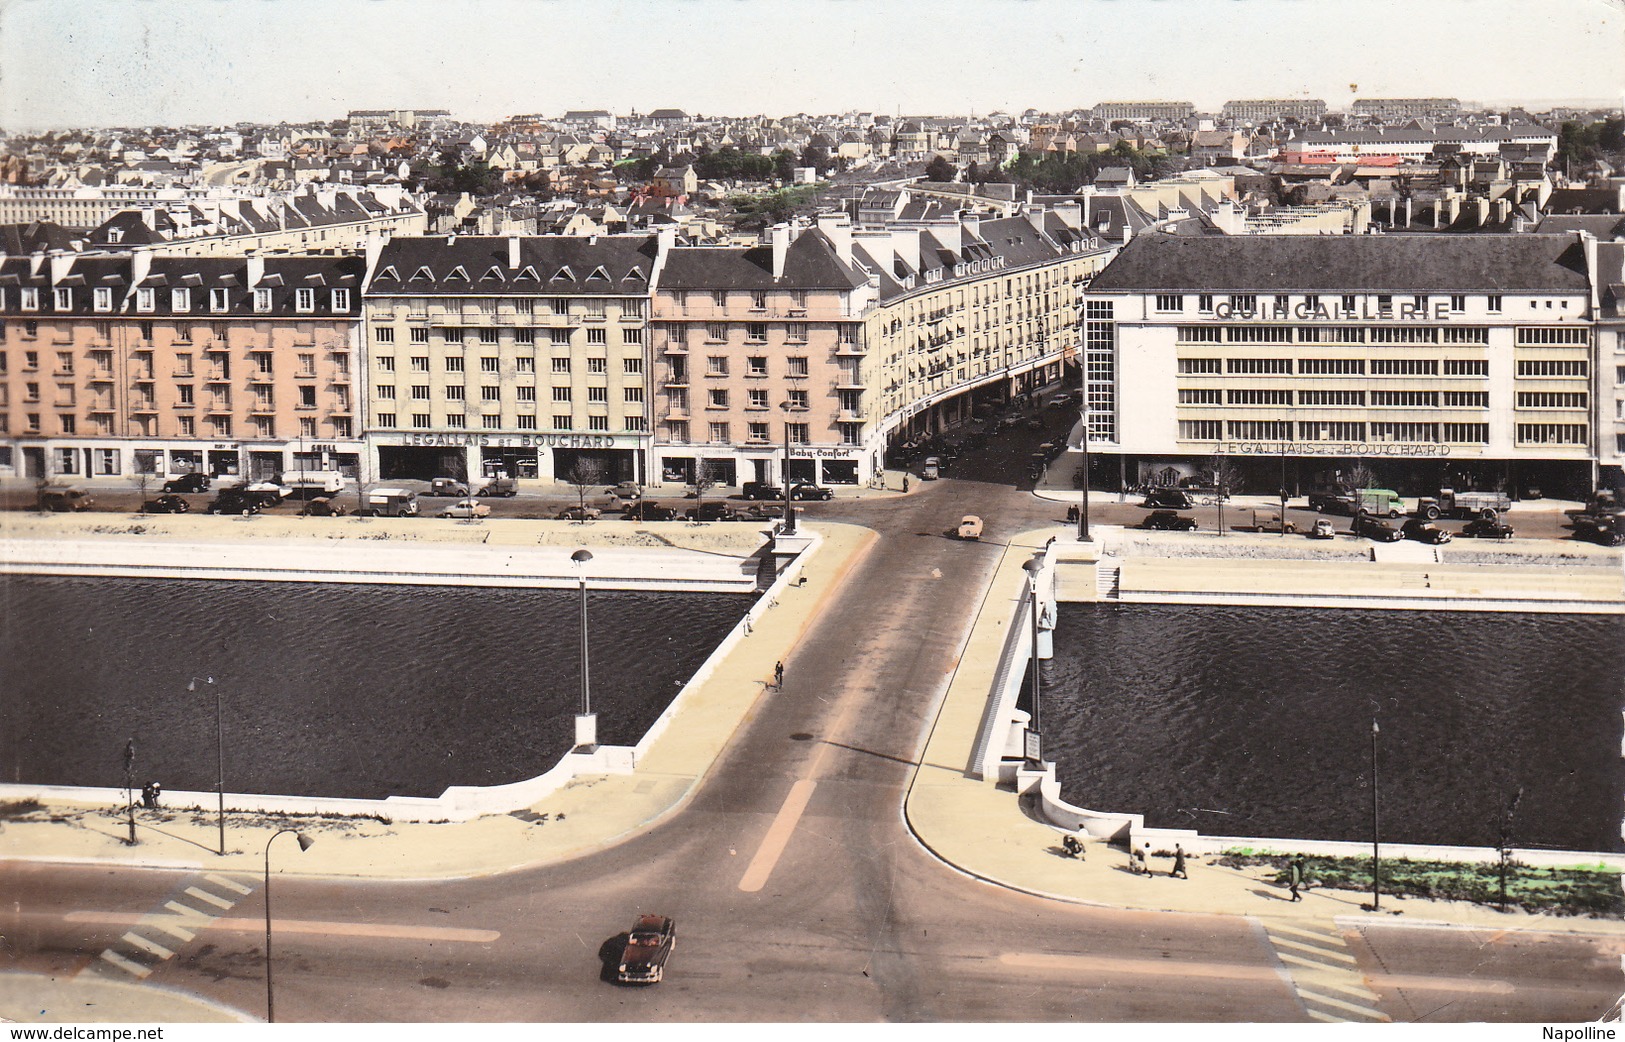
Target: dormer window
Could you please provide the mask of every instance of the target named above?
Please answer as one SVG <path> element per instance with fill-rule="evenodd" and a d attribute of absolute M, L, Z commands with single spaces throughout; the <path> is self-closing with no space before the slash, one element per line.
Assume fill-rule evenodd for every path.
<path fill-rule="evenodd" d="M 420 266 L 411 278 L 411 281 L 417 281 L 422 280 L 433 281 L 433 276 L 431 271 L 425 266 Z"/>
<path fill-rule="evenodd" d="M 385 267 L 379 275 L 379 279 L 386 279 L 395 281 L 399 281 L 399 277 L 397 269 L 392 265 Z"/>
<path fill-rule="evenodd" d="M 149 287 L 137 288 L 136 295 L 137 312 L 148 313 L 155 311 L 155 290 Z"/>
<path fill-rule="evenodd" d="M 315 289 L 305 287 L 296 288 L 296 311 L 303 313 L 309 313 L 315 310 Z"/>
<path fill-rule="evenodd" d="M 471 281 L 468 273 L 462 265 L 457 265 L 448 276 L 448 280 L 454 279 L 466 282 Z"/>
<path fill-rule="evenodd" d="M 272 308 L 272 297 L 271 290 L 267 288 L 262 288 L 254 290 L 254 312 L 259 313 L 269 313 Z"/>
<path fill-rule="evenodd" d="M 347 313 L 350 305 L 350 291 L 346 288 L 336 288 L 331 291 L 331 303 L 332 311 L 336 313 Z"/>
<path fill-rule="evenodd" d="M 26 311 L 38 311 L 40 306 L 39 301 L 39 289 L 35 287 L 22 287 L 20 291 L 20 309 Z"/>
<path fill-rule="evenodd" d="M 54 311 L 65 312 L 72 309 L 72 289 L 67 287 L 59 287 L 54 289 Z"/>
<path fill-rule="evenodd" d="M 107 240 L 109 244 L 116 244 L 121 243 L 124 236 L 124 230 L 120 228 L 113 228 L 108 231 Z"/>
<path fill-rule="evenodd" d="M 190 308 L 190 293 L 188 288 L 176 288 L 171 290 L 171 308 L 173 312 L 180 313 L 188 312 Z"/>
<path fill-rule="evenodd" d="M 554 281 L 562 280 L 565 281 L 575 281 L 575 277 L 572 270 L 567 266 L 559 268 L 553 277 Z"/>
<path fill-rule="evenodd" d="M 499 267 L 492 265 L 482 277 L 482 281 L 503 281 L 504 277 Z"/>
<path fill-rule="evenodd" d="M 96 312 L 103 313 L 111 312 L 113 308 L 113 293 L 111 287 L 96 287 L 93 292 L 93 307 Z"/>
<path fill-rule="evenodd" d="M 609 277 L 605 268 L 600 266 L 592 271 L 588 278 L 588 281 L 597 280 L 609 281 Z"/>
<path fill-rule="evenodd" d="M 539 282 L 539 275 L 533 266 L 527 266 L 518 274 L 517 279 L 522 280 L 529 280 Z"/>
<path fill-rule="evenodd" d="M 229 290 L 225 288 L 211 288 L 210 293 L 210 310 L 214 313 L 223 313 L 229 311 Z"/>

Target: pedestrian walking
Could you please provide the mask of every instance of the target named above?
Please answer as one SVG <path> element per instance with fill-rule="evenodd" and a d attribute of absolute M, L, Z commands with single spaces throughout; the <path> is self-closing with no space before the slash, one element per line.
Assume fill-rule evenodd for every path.
<path fill-rule="evenodd" d="M 910 483 L 908 475 L 905 475 L 902 483 L 902 491 L 905 493 L 909 493 Z"/>
<path fill-rule="evenodd" d="M 1085 856 L 1085 848 L 1078 836 L 1069 834 L 1063 837 L 1062 844 L 1063 848 L 1068 855 L 1079 860 L 1083 860 Z"/>
<path fill-rule="evenodd" d="M 1305 880 L 1305 870 L 1303 854 L 1297 854 L 1292 859 L 1289 866 L 1289 881 L 1290 901 L 1295 902 L 1301 901 L 1300 889 L 1303 885 Z"/>
<path fill-rule="evenodd" d="M 784 678 L 785 668 L 782 661 L 777 661 L 774 670 L 774 685 L 776 690 L 782 690 Z"/>
<path fill-rule="evenodd" d="M 1186 855 L 1182 848 L 1182 845 L 1176 844 L 1173 867 L 1169 875 L 1174 878 L 1188 879 L 1186 867 Z"/>

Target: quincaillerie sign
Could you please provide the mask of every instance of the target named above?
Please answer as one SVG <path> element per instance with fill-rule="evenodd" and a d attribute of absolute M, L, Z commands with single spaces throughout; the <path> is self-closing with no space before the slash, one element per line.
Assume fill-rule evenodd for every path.
<path fill-rule="evenodd" d="M 1270 456 L 1293 455 L 1320 455 L 1366 457 L 1444 457 L 1450 455 L 1450 446 L 1428 443 L 1386 442 L 1349 442 L 1339 443 L 1325 442 L 1297 443 L 1275 442 L 1220 442 L 1215 444 L 1214 455 L 1266 455 Z"/>

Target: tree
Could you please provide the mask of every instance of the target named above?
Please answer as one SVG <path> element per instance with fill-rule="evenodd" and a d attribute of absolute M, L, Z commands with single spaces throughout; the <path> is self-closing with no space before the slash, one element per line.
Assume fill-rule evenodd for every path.
<path fill-rule="evenodd" d="M 793 182 L 796 163 L 796 155 L 788 149 L 782 149 L 772 156 L 774 167 L 774 176 L 786 184 Z"/>
<path fill-rule="evenodd" d="M 585 501 L 590 488 L 602 484 L 605 479 L 605 467 L 601 461 L 582 457 L 576 460 L 566 475 L 567 481 L 576 489 L 580 511 L 580 519 L 583 523 L 586 518 L 586 510 Z"/>
<path fill-rule="evenodd" d="M 695 499 L 695 518 L 698 522 L 703 514 L 702 507 L 704 494 L 718 484 L 721 476 L 721 466 L 715 461 L 703 459 L 697 462 L 693 486 Z"/>
<path fill-rule="evenodd" d="M 1205 477 L 1214 489 L 1214 494 L 1218 509 L 1218 533 L 1221 537 L 1224 533 L 1224 502 L 1234 489 L 1238 489 L 1241 479 L 1241 472 L 1239 467 L 1225 456 L 1217 455 L 1210 458 L 1204 468 Z"/>
<path fill-rule="evenodd" d="M 927 165 L 925 173 L 927 181 L 944 182 L 950 182 L 955 180 L 957 172 L 953 164 L 941 155 L 936 155 Z"/>
<path fill-rule="evenodd" d="M 814 168 L 815 170 L 822 171 L 830 165 L 830 156 L 827 148 L 819 144 L 809 143 L 802 151 L 800 158 L 802 166 Z"/>

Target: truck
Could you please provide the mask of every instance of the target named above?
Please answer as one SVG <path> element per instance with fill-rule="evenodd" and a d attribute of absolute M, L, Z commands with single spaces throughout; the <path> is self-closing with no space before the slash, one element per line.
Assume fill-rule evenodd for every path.
<path fill-rule="evenodd" d="M 1485 491 L 1458 491 L 1448 488 L 1441 488 L 1437 497 L 1420 497 L 1413 515 L 1430 521 L 1443 517 L 1467 519 L 1498 515 L 1511 507 L 1510 497 L 1505 492 Z"/>
<path fill-rule="evenodd" d="M 410 490 L 399 488 L 374 488 L 366 494 L 366 506 L 359 513 L 369 516 L 383 516 L 406 517 L 419 515 L 419 507 L 416 494 Z"/>
<path fill-rule="evenodd" d="M 1397 518 L 1404 513 L 1400 495 L 1395 490 L 1375 488 L 1353 489 L 1344 486 L 1334 486 L 1310 492 L 1307 497 L 1309 508 L 1320 513 L 1331 513 L 1353 516 L 1360 512 Z"/>
<path fill-rule="evenodd" d="M 345 477 L 337 471 L 314 470 L 293 470 L 282 473 L 281 485 L 289 489 L 291 494 L 305 498 L 324 495 L 330 496 L 343 490 L 346 483 Z"/>
<path fill-rule="evenodd" d="M 1609 546 L 1625 545 L 1625 503 L 1621 502 L 1619 494 L 1611 489 L 1600 489 L 1593 493 L 1582 508 L 1565 510 L 1576 537 Z"/>
<path fill-rule="evenodd" d="M 39 510 L 49 512 L 78 512 L 90 510 L 94 503 L 93 497 L 83 490 L 75 487 L 65 487 L 48 486 L 37 489 L 37 505 Z"/>

